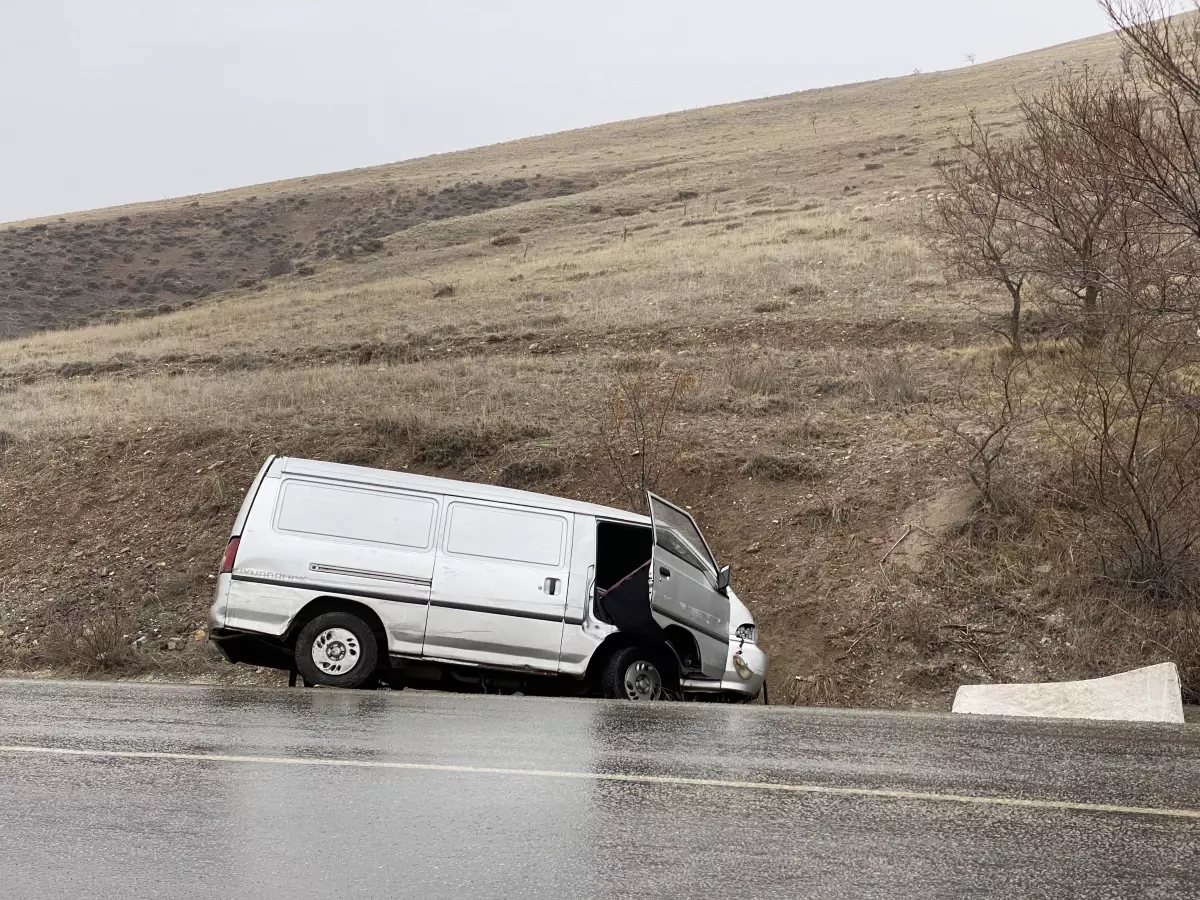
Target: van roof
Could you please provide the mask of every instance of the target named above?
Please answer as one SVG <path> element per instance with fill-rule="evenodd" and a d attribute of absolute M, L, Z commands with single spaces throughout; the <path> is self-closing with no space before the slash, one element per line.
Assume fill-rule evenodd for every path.
<path fill-rule="evenodd" d="M 537 493 L 489 485 L 373 468 L 289 457 L 276 457 L 272 463 L 268 474 L 292 474 L 362 484 L 407 489 L 500 502 L 593 516 L 605 519 L 648 526 L 652 523 L 649 517 L 619 509 Z"/>

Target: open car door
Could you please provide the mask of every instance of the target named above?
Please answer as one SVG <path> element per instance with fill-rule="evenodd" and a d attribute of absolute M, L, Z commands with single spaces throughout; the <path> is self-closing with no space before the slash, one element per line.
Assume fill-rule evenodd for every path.
<path fill-rule="evenodd" d="M 700 653 L 701 671 L 707 677 L 720 679 L 725 672 L 728 651 L 730 606 L 728 598 L 718 587 L 721 575 L 714 557 L 691 515 L 677 506 L 651 493 L 648 498 L 653 527 L 653 543 L 651 574 L 651 605 L 654 617 L 663 627 L 673 624 L 684 625 L 695 636 Z"/>

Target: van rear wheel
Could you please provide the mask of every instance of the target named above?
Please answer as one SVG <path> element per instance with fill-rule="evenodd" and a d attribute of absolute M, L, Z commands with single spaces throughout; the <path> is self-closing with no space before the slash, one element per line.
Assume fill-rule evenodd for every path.
<path fill-rule="evenodd" d="M 314 684 L 348 688 L 358 687 L 374 676 L 378 657 L 377 643 L 371 628 L 359 617 L 347 612 L 329 612 L 316 617 L 302 629 L 296 641 L 294 654 L 297 668 L 306 680 Z"/>
<path fill-rule="evenodd" d="M 604 671 L 602 685 L 604 696 L 611 699 L 623 699 L 635 701 L 665 700 L 669 698 L 668 690 L 669 674 L 665 668 L 660 654 L 643 647 L 634 646 L 620 649 L 613 654 Z"/>

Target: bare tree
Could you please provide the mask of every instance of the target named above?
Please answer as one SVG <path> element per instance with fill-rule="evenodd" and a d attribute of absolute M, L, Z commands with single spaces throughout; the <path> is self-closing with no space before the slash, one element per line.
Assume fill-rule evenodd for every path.
<path fill-rule="evenodd" d="M 1026 140 L 1015 156 L 1011 201 L 1026 232 L 1033 268 L 1043 281 L 1050 300 L 1066 299 L 1083 309 L 1086 334 L 1092 332 L 1104 285 L 1103 269 L 1109 256 L 1125 240 L 1126 230 L 1113 226 L 1117 210 L 1129 208 L 1128 183 L 1108 161 L 1104 127 L 1125 97 L 1118 85 L 1084 74 L 1057 80 L 1042 96 L 1020 102 Z"/>
<path fill-rule="evenodd" d="M 1200 600 L 1200 350 L 1200 16 L 1172 19 L 1166 0 L 1101 0 L 1124 41 L 1123 69 L 1133 77 L 1102 78 L 1085 71 L 1059 78 L 1045 93 L 1020 103 L 1021 138 L 999 142 L 974 119 L 958 148 L 957 165 L 943 167 L 944 194 L 933 212 L 933 243 L 953 271 L 1003 284 L 1015 300 L 1033 297 L 1081 313 L 1080 339 L 1037 363 L 1037 377 L 1004 378 L 995 368 L 973 408 L 969 426 L 950 429 L 968 451 L 968 472 L 995 507 L 994 471 L 1026 409 L 1037 399 L 1045 429 L 1054 436 L 1072 475 L 1062 489 L 1081 536 L 1095 547 L 1106 578 L 1147 595 L 1179 602 Z"/>
<path fill-rule="evenodd" d="M 1006 335 L 1015 349 L 1021 345 L 1020 322 L 1023 307 L 1032 288 L 1038 299 L 1059 308 L 1083 313 L 1079 334 L 1093 341 L 1102 324 L 1099 316 L 1108 260 L 1127 244 L 1134 230 L 1138 185 L 1126 175 L 1113 148 L 1125 139 L 1114 130 L 1113 122 L 1137 123 L 1146 117 L 1147 103 L 1135 92 L 1086 72 L 1057 80 L 1042 96 L 1022 100 L 1019 107 L 1023 133 L 1021 140 L 1000 140 L 972 114 L 966 134 L 957 140 L 955 158 L 941 167 L 942 187 L 928 229 L 933 247 L 955 274 L 1003 286 L 1013 303 Z"/>
<path fill-rule="evenodd" d="M 664 478 L 674 472 L 684 448 L 677 414 L 680 397 L 690 381 L 683 375 L 664 381 L 647 372 L 616 379 L 599 422 L 598 444 L 614 481 L 634 509 L 645 510 L 647 492 L 657 489 Z"/>
<path fill-rule="evenodd" d="M 950 271 L 959 278 L 1003 287 L 1010 298 L 1011 306 L 1005 335 L 1014 349 L 1021 348 L 1021 321 L 1024 291 L 1029 277 L 1023 243 L 1025 232 L 1008 199 L 1014 192 L 1015 167 L 1013 150 L 997 141 L 988 128 L 972 112 L 967 133 L 956 138 L 956 158 L 941 167 L 941 188 L 931 213 L 923 221 L 923 227 L 934 251 Z"/>

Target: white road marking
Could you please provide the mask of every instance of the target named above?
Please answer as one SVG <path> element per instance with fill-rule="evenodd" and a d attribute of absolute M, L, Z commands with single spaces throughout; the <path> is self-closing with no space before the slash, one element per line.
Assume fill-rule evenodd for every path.
<path fill-rule="evenodd" d="M 71 757 L 234 763 L 264 765 L 382 769 L 460 774 L 476 774 L 660 785 L 693 786 L 799 794 L 845 796 L 1063 811 L 1076 811 L 1190 819 L 1200 820 L 1200 810 L 1126 806 L 1105 804 L 992 796 L 981 796 L 885 789 L 698 778 L 597 772 L 585 772 L 367 760 L 229 755 L 223 754 L 65 748 L 18 745 L 0 746 L 0 753 Z"/>

